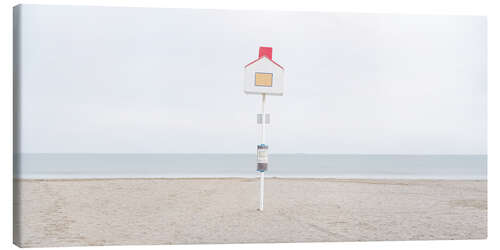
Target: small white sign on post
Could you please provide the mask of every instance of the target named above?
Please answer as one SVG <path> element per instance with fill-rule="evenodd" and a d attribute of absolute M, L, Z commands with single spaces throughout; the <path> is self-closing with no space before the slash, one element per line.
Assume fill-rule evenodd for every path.
<path fill-rule="evenodd" d="M 282 96 L 284 91 L 284 68 L 272 59 L 272 47 L 259 47 L 259 57 L 245 66 L 244 69 L 244 92 L 247 94 L 257 94 L 262 95 L 262 100 L 261 113 L 257 115 L 257 123 L 260 129 L 260 143 L 257 147 L 257 170 L 260 174 L 260 203 L 259 210 L 263 212 L 264 192 L 264 173 L 268 168 L 268 146 L 266 143 L 266 125 L 270 123 L 270 114 L 265 114 L 265 109 L 266 95 L 275 95 Z"/>

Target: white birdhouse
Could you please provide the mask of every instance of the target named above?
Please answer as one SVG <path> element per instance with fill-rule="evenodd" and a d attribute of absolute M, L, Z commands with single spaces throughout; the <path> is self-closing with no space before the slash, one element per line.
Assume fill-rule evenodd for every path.
<path fill-rule="evenodd" d="M 244 92 L 247 94 L 258 94 L 279 95 L 279 96 L 283 95 L 284 87 L 284 68 L 272 59 L 272 47 L 259 47 L 259 57 L 245 66 L 244 73 Z"/>

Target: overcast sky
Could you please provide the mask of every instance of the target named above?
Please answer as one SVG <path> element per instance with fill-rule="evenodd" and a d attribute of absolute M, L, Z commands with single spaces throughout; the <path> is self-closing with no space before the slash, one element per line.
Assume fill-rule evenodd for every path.
<path fill-rule="evenodd" d="M 261 97 L 243 94 L 243 66 L 257 57 L 259 46 L 273 46 L 273 59 L 285 67 L 285 95 L 268 97 L 271 123 L 267 137 L 271 153 L 394 154 L 485 154 L 487 126 L 486 51 L 486 19 L 482 17 L 458 16 L 421 16 L 288 12 L 190 10 L 169 9 L 29 6 L 21 9 L 21 151 L 29 153 L 95 152 L 100 153 L 255 153 L 257 141 L 256 117 Z"/>

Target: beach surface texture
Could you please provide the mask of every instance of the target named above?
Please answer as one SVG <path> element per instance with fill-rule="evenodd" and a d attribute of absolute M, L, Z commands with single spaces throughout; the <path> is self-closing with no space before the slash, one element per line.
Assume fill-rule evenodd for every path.
<path fill-rule="evenodd" d="M 258 211 L 259 187 L 258 179 L 228 178 L 224 179 L 129 179 L 59 180 L 14 180 L 15 189 L 14 206 L 14 243 L 23 247 L 41 247 L 97 245 L 235 243 L 355 241 L 408 240 L 474 239 L 487 238 L 487 181 L 443 180 L 351 180 L 329 179 L 292 179 L 270 178 L 265 181 L 265 211 Z"/>

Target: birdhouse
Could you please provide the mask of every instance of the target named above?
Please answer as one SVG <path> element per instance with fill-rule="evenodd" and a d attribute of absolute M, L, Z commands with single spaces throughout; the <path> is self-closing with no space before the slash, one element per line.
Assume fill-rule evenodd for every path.
<path fill-rule="evenodd" d="M 284 82 L 284 68 L 272 59 L 272 47 L 259 47 L 259 54 L 258 58 L 248 64 L 244 68 L 244 92 L 247 94 L 256 94 L 283 95 L 284 87 L 283 80 Z"/>

